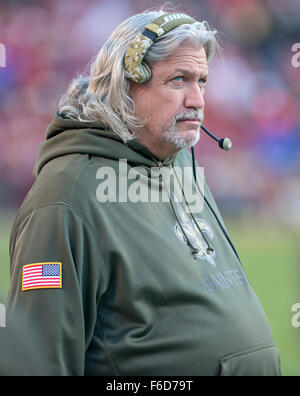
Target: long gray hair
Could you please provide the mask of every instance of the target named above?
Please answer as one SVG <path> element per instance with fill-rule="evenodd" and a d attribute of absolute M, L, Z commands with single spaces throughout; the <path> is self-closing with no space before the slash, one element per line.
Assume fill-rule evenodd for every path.
<path fill-rule="evenodd" d="M 146 12 L 132 16 L 117 27 L 111 36 L 101 49 L 91 65 L 89 75 L 81 75 L 72 81 L 67 91 L 59 101 L 59 113 L 69 118 L 87 122 L 99 121 L 118 134 L 125 143 L 134 137 L 134 132 L 143 127 L 143 121 L 138 119 L 134 114 L 134 104 L 130 96 L 130 81 L 125 76 L 123 65 L 123 59 L 130 44 L 137 35 L 144 30 L 145 26 L 160 16 L 167 13 L 163 10 Z M 150 66 L 154 62 L 165 58 L 169 55 L 185 40 L 190 40 L 195 46 L 204 47 L 208 61 L 212 58 L 218 45 L 215 36 L 217 32 L 210 29 L 206 21 L 192 24 L 184 24 L 167 33 L 155 41 L 146 55 L 144 59 Z"/>

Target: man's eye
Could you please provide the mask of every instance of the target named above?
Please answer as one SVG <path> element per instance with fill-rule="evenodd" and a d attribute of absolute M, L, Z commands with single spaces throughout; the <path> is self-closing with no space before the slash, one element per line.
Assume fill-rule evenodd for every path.
<path fill-rule="evenodd" d="M 173 81 L 180 82 L 181 82 L 183 81 L 183 77 L 181 76 L 177 76 L 173 78 Z"/>
<path fill-rule="evenodd" d="M 203 78 L 201 79 L 199 79 L 199 84 L 201 87 L 205 87 L 207 80 Z"/>

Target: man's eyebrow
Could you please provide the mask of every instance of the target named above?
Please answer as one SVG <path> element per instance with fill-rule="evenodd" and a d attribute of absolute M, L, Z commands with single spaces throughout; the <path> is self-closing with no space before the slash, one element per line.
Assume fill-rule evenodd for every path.
<path fill-rule="evenodd" d="M 195 74 L 194 72 L 188 69 L 182 68 L 178 67 L 180 68 L 176 68 L 170 75 L 173 75 L 179 73 L 190 76 L 194 76 Z M 203 72 L 202 74 L 201 72 L 201 78 L 205 79 L 206 80 L 208 79 L 209 73 L 207 73 Z"/>

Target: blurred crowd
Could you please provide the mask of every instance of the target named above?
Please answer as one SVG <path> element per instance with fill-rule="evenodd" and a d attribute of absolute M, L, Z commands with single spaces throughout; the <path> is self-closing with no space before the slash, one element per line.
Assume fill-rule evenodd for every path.
<path fill-rule="evenodd" d="M 254 0 L 250 1 L 230 0 L 192 1 L 173 1 L 168 4 L 188 13 L 198 20 L 207 20 L 211 27 L 218 30 L 221 49 L 210 65 L 210 75 L 206 93 L 205 126 L 220 137 L 227 136 L 233 141 L 233 148 L 228 154 L 220 150 L 212 140 L 202 135 L 196 150 L 197 160 L 203 168 L 209 183 L 223 211 L 231 215 L 244 216 L 255 212 L 267 220 L 276 219 L 300 228 L 300 68 L 292 65 L 292 45 L 300 41 L 300 0 Z M 37 156 L 39 143 L 44 140 L 46 127 L 51 121 L 60 97 L 68 87 L 69 81 L 79 73 L 88 69 L 91 61 L 116 26 L 130 16 L 146 9 L 163 6 L 164 2 L 152 0 L 93 0 L 0 0 L 0 42 L 6 46 L 6 67 L 0 67 L 0 207 L 19 207 L 33 181 L 32 170 Z"/>

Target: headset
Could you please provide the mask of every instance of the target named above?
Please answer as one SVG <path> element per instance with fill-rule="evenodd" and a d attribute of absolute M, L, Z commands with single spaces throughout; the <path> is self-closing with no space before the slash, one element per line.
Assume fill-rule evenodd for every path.
<path fill-rule="evenodd" d="M 126 77 L 138 83 L 144 83 L 150 80 L 152 74 L 149 65 L 143 60 L 152 45 L 155 39 L 176 28 L 183 24 L 192 24 L 197 22 L 196 20 L 182 13 L 171 13 L 169 14 L 165 14 L 159 17 L 149 24 L 145 26 L 144 31 L 138 35 L 136 37 L 132 42 L 125 55 L 124 60 L 124 68 Z"/>
<path fill-rule="evenodd" d="M 124 68 L 126 77 L 131 80 L 137 83 L 144 83 L 150 80 L 152 75 L 149 65 L 145 62 L 144 58 L 155 40 L 159 37 L 183 24 L 192 24 L 197 22 L 194 18 L 182 13 L 169 13 L 159 17 L 149 24 L 145 26 L 144 31 L 135 37 L 127 51 L 124 58 Z M 231 150 L 232 144 L 229 138 L 218 138 L 201 125 L 201 128 L 213 139 L 218 142 L 219 147 L 227 151 Z M 222 224 L 216 213 L 206 198 L 205 196 L 204 199 L 217 221 L 225 236 L 232 248 L 240 263 L 240 259 L 236 250 L 228 234 Z M 194 149 L 192 146 L 192 157 L 194 178 L 197 186 L 199 188 L 196 177 L 196 169 L 194 153 Z"/>

